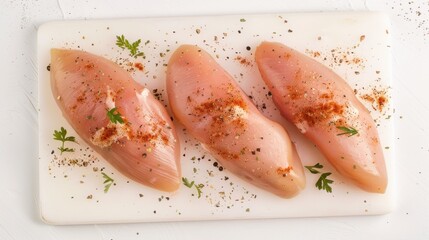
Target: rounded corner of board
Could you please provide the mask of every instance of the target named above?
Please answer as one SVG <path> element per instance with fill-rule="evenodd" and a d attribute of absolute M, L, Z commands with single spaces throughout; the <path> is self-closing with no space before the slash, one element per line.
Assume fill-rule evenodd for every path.
<path fill-rule="evenodd" d="M 40 206 L 39 215 L 39 219 L 40 219 L 42 223 L 49 225 L 60 225 L 59 221 L 53 216 L 41 207 Z"/>
<path fill-rule="evenodd" d="M 50 27 L 55 23 L 53 22 L 45 22 L 38 26 L 37 31 L 39 37 L 45 33 L 49 27 Z"/>
<path fill-rule="evenodd" d="M 390 198 L 385 204 L 383 207 L 383 209 L 376 215 L 387 215 L 392 213 L 396 211 L 397 207 L 396 200 L 395 202 L 393 198 Z"/>
<path fill-rule="evenodd" d="M 38 43 L 43 42 L 43 37 L 48 36 L 52 31 L 56 29 L 55 26 L 62 23 L 59 21 L 51 21 L 49 22 L 45 22 L 39 25 L 37 29 L 37 39 Z"/>

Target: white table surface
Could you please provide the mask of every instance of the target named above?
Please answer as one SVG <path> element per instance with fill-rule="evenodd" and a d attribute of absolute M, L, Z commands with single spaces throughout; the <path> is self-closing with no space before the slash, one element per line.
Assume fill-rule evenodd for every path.
<path fill-rule="evenodd" d="M 106 0 L 91 1 L 63 0 L 0 0 L 0 69 L 2 73 L 0 89 L 0 121 L 2 125 L 0 133 L 0 240 L 21 239 L 93 239 L 117 240 L 122 239 L 307 239 L 429 239 L 429 72 L 429 2 L 425 0 L 404 1 L 396 0 L 316 0 L 296 1 L 274 0 L 218 0 L 214 1 L 194 0 L 140 0 L 128 1 Z M 53 20 L 193 15 L 244 13 L 300 12 L 316 11 L 351 11 L 365 10 L 388 12 L 392 20 L 394 85 L 393 90 L 395 97 L 395 118 L 398 191 L 396 211 L 387 215 L 363 217 L 347 217 L 228 221 L 184 222 L 161 223 L 71 226 L 50 226 L 41 222 L 38 215 L 37 178 L 38 155 L 37 150 L 37 98 L 36 35 L 37 27 L 42 23 Z"/>

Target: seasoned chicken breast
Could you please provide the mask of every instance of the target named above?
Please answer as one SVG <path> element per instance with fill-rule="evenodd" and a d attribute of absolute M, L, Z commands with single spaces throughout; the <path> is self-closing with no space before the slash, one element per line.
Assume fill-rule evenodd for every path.
<path fill-rule="evenodd" d="M 344 176 L 352 180 L 356 185 L 369 192 L 384 193 L 387 185 L 387 177 L 385 163 L 376 126 L 368 110 L 359 102 L 350 86 L 339 76 L 327 67 L 305 55 L 280 43 L 264 42 L 257 48 L 255 56 L 257 64 L 263 79 L 268 86 L 273 95 L 273 100 L 283 116 L 292 123 L 309 139 L 316 144 L 332 165 Z"/>
<path fill-rule="evenodd" d="M 152 95 L 149 90 L 134 81 L 126 71 L 110 60 L 83 51 L 52 49 L 51 54 L 51 84 L 53 95 L 64 116 L 80 137 L 117 169 L 125 175 L 140 183 L 164 191 L 175 191 L 181 183 L 180 152 L 179 144 L 174 127 L 166 110 Z"/>
<path fill-rule="evenodd" d="M 167 88 L 170 104 L 177 119 L 187 128 L 188 132 L 201 142 L 206 149 L 228 170 L 252 184 L 285 198 L 294 197 L 305 185 L 305 178 L 303 168 L 294 146 L 285 130 L 278 124 L 268 119 L 262 115 L 239 87 L 234 80 L 207 52 L 195 46 L 183 45 L 176 50 L 168 63 L 167 76 Z"/>

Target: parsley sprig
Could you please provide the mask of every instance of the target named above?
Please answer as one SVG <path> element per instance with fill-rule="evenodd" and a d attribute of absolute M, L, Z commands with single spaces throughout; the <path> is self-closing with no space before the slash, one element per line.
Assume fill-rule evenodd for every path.
<path fill-rule="evenodd" d="M 122 49 L 124 50 L 125 48 L 129 50 L 130 52 L 130 56 L 136 58 L 140 56 L 144 58 L 145 57 L 144 52 L 140 52 L 138 48 L 141 42 L 141 38 L 136 41 L 132 43 L 128 42 L 130 41 L 123 36 L 125 35 L 120 35 L 122 36 L 116 36 L 116 45 Z"/>
<path fill-rule="evenodd" d="M 316 164 L 312 166 L 304 166 L 313 174 L 317 174 L 321 173 L 321 174 L 318 180 L 315 185 L 319 190 L 324 190 L 329 193 L 333 192 L 332 191 L 332 187 L 330 186 L 334 181 L 328 178 L 332 173 L 330 172 L 322 173 L 318 170 L 321 170 L 323 167 L 324 166 L 319 163 Z"/>
<path fill-rule="evenodd" d="M 118 123 L 119 123 L 123 124 L 124 122 L 124 121 L 120 113 L 118 112 L 116 107 L 114 108 L 113 108 L 107 111 L 107 115 L 111 122 L 115 124 Z"/>
<path fill-rule="evenodd" d="M 63 152 L 74 152 L 74 149 L 72 148 L 65 147 L 65 142 L 72 142 L 77 143 L 74 136 L 67 136 L 67 131 L 65 128 L 61 127 L 62 128 L 58 131 L 59 130 L 54 130 L 53 136 L 55 137 L 52 139 L 60 141 L 62 143 L 60 147 L 58 147 L 58 151 L 59 149 L 60 151 L 61 156 Z"/>
<path fill-rule="evenodd" d="M 305 168 L 307 168 L 312 174 L 316 174 L 321 173 L 316 169 L 322 169 L 323 167 L 324 166 L 319 163 L 318 163 L 313 166 L 305 166 Z"/>
<path fill-rule="evenodd" d="M 104 189 L 104 193 L 107 193 L 109 190 L 111 186 L 114 182 L 114 179 L 113 179 L 106 174 L 107 173 L 102 172 L 103 178 L 106 180 L 102 183 L 105 184 Z"/>
<path fill-rule="evenodd" d="M 185 186 L 189 188 L 195 187 L 197 191 L 198 197 L 199 198 L 201 197 L 202 191 L 201 189 L 205 186 L 202 184 L 195 184 L 195 182 L 194 181 L 190 182 L 189 181 L 187 178 L 183 177 L 182 176 L 182 181 Z"/>
<path fill-rule="evenodd" d="M 325 173 L 322 173 L 319 179 L 318 180 L 315 185 L 319 190 L 326 190 L 326 192 L 331 193 L 332 191 L 332 189 L 330 185 L 328 184 L 332 184 L 334 181 L 332 180 L 327 178 L 327 177 L 332 174 L 329 172 Z"/>
<path fill-rule="evenodd" d="M 189 181 L 187 178 L 183 177 L 182 176 L 182 181 L 185 186 L 189 188 L 192 188 L 194 184 L 194 181 L 190 182 Z"/>
<path fill-rule="evenodd" d="M 337 134 L 338 136 L 341 135 L 348 135 L 346 136 L 350 137 L 354 135 L 358 134 L 358 132 L 355 128 L 351 127 L 339 126 L 337 126 L 337 130 L 338 129 L 344 132 Z"/>

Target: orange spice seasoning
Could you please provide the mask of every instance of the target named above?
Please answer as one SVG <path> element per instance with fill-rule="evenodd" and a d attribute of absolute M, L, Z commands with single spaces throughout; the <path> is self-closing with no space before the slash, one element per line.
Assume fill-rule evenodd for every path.
<path fill-rule="evenodd" d="M 375 110 L 379 110 L 377 111 L 382 112 L 387 104 L 388 103 L 387 90 L 383 89 L 381 90 L 374 88 L 373 88 L 371 93 L 367 94 L 360 95 L 361 98 L 366 101 L 372 104 L 372 108 Z"/>
<path fill-rule="evenodd" d="M 294 168 L 291 166 L 289 166 L 285 168 L 279 167 L 278 167 L 276 171 L 277 173 L 277 174 L 285 176 L 284 175 L 291 173 L 289 172 Z"/>
<path fill-rule="evenodd" d="M 252 65 L 251 61 L 243 57 L 239 56 L 238 56 L 233 59 L 237 61 L 244 66 L 252 66 Z"/>
<path fill-rule="evenodd" d="M 145 70 L 144 69 L 144 67 L 142 63 L 137 62 L 134 64 L 135 68 L 136 68 L 141 71 Z"/>
<path fill-rule="evenodd" d="M 313 106 L 309 106 L 302 108 L 298 114 L 296 115 L 295 122 L 301 122 L 305 121 L 311 126 L 313 126 L 319 123 L 329 119 L 333 116 L 338 115 L 342 115 L 344 111 L 344 106 L 337 103 L 333 101 L 331 101 L 324 103 L 320 103 Z"/>

